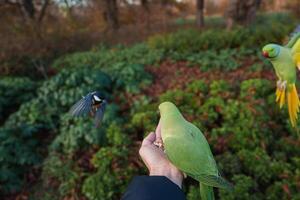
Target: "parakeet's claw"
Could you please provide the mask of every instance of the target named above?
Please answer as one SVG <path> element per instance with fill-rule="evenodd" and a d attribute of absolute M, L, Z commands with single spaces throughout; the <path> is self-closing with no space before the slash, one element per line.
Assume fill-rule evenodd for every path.
<path fill-rule="evenodd" d="M 286 90 L 287 85 L 287 81 L 283 81 L 282 83 L 282 80 L 278 87 L 279 90 L 284 91 Z"/>
<path fill-rule="evenodd" d="M 278 80 L 276 86 L 277 84 L 277 88 L 280 88 L 280 86 L 282 82 L 281 80 Z"/>
<path fill-rule="evenodd" d="M 155 141 L 153 144 L 159 148 L 162 148 L 163 146 L 163 144 L 159 142 Z"/>
<path fill-rule="evenodd" d="M 163 150 L 164 150 L 164 147 L 163 142 L 161 138 L 157 138 L 156 141 L 155 140 L 153 144 L 159 148 Z"/>

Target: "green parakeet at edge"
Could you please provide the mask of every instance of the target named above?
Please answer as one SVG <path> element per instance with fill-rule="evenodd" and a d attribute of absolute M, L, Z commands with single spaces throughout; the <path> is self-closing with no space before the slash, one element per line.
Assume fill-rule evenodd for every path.
<path fill-rule="evenodd" d="M 214 199 L 213 187 L 216 187 L 226 189 L 232 189 L 232 185 L 220 176 L 217 166 L 207 140 L 200 130 L 194 125 L 186 120 L 174 104 L 170 102 L 165 102 L 159 105 L 160 116 L 161 134 L 165 152 L 169 160 L 179 169 L 187 175 L 200 182 L 200 195 L 202 200 L 210 200 Z"/>
<path fill-rule="evenodd" d="M 287 102 L 290 121 L 293 127 L 295 127 L 300 104 L 298 95 L 297 90 L 295 85 L 296 81 L 296 68 L 300 69 L 300 34 L 299 29 L 291 38 L 287 45 L 283 46 L 276 44 L 268 44 L 264 46 L 262 50 L 263 52 L 263 56 L 267 58 L 272 64 L 275 70 L 277 77 L 278 77 L 276 93 L 276 101 L 279 105 L 280 108 Z"/>

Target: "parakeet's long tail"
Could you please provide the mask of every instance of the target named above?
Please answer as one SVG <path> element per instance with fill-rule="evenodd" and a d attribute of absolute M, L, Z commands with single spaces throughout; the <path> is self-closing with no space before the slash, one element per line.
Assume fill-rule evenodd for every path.
<path fill-rule="evenodd" d="M 214 194 L 213 187 L 206 185 L 202 183 L 200 183 L 200 192 L 201 200 L 212 200 L 216 199 L 214 198 Z"/>
<path fill-rule="evenodd" d="M 297 118 L 298 118 L 299 107 L 300 105 L 299 99 L 297 91 L 295 84 L 289 84 L 285 91 L 278 88 L 277 87 L 276 94 L 276 102 L 279 104 L 280 108 L 283 106 L 286 100 L 286 95 L 287 97 L 288 111 L 289 113 L 290 121 L 293 127 L 295 127 Z"/>

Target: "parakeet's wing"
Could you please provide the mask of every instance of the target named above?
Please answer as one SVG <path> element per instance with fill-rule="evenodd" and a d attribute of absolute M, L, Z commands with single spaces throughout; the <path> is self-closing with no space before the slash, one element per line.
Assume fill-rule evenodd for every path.
<path fill-rule="evenodd" d="M 294 31 L 291 35 L 291 38 L 286 46 L 287 47 L 291 49 L 292 51 L 292 53 L 293 59 L 297 66 L 300 67 L 300 24 Z"/>
<path fill-rule="evenodd" d="M 233 189 L 233 185 L 220 176 L 211 175 L 199 174 L 198 175 L 192 174 L 194 175 L 186 174 L 192 177 L 197 180 L 198 180 L 203 183 L 210 186 L 219 188 L 226 189 L 230 190 Z"/>
<path fill-rule="evenodd" d="M 300 24 L 299 24 L 290 35 L 290 40 L 289 43 L 293 37 L 298 33 L 300 32 Z"/>
<path fill-rule="evenodd" d="M 296 35 L 296 41 L 292 47 L 292 55 L 293 59 L 296 64 L 297 67 L 300 68 L 300 33 L 299 31 Z"/>
<path fill-rule="evenodd" d="M 69 112 L 71 115 L 76 117 L 79 116 L 87 114 L 91 111 L 92 107 L 92 93 L 90 93 L 84 97 L 74 105 L 71 108 Z"/>
<path fill-rule="evenodd" d="M 178 137 L 169 137 L 165 138 L 164 143 L 166 153 L 171 162 L 177 167 L 188 175 L 197 180 L 207 185 L 215 187 L 224 188 L 230 188 L 229 186 L 230 184 L 220 176 L 217 167 L 216 163 L 210 150 L 209 144 L 207 143 L 206 139 L 199 129 L 192 124 L 187 122 L 185 128 L 180 130 L 178 129 L 173 129 L 174 133 L 170 135 L 176 135 L 176 131 L 183 131 L 186 133 L 184 138 Z"/>
<path fill-rule="evenodd" d="M 182 171 L 191 177 L 207 185 L 220 188 L 229 189 L 231 188 L 231 184 L 224 179 L 220 176 L 219 176 L 217 171 L 217 167 L 213 158 L 210 154 L 206 153 L 205 152 L 206 156 L 201 155 L 205 149 L 202 144 L 198 143 L 196 138 L 191 138 L 194 140 L 189 142 L 186 140 L 188 137 L 181 139 L 173 137 L 169 137 L 164 140 L 164 144 L 166 153 L 171 162 Z M 174 143 L 179 145 L 173 145 Z M 177 152 L 180 151 L 180 153 Z"/>
<path fill-rule="evenodd" d="M 96 127 L 98 127 L 100 124 L 103 118 L 107 103 L 105 99 L 101 104 L 101 105 L 97 110 L 95 116 L 94 122 Z"/>
<path fill-rule="evenodd" d="M 299 40 L 300 36 L 300 24 L 292 33 L 290 37 L 290 39 L 286 45 L 285 46 L 289 48 L 293 49 L 298 40 Z"/>
<path fill-rule="evenodd" d="M 300 53 L 300 32 L 298 32 L 295 36 L 296 39 L 295 42 L 292 47 L 292 51 L 293 55 L 295 53 Z"/>

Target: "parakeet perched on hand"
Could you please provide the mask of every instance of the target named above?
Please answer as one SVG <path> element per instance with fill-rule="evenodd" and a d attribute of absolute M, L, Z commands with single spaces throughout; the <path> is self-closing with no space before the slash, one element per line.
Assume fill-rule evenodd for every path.
<path fill-rule="evenodd" d="M 83 98 L 74 105 L 71 107 L 70 111 L 69 111 L 71 115 L 76 117 L 79 116 L 83 115 L 90 114 L 90 116 L 94 117 L 94 122 L 96 127 L 98 127 L 103 118 L 107 102 L 105 99 L 103 94 L 99 92 L 95 91 L 90 93 L 85 96 L 83 96 Z"/>
<path fill-rule="evenodd" d="M 179 169 L 187 175 L 200 182 L 200 194 L 202 200 L 210 200 L 214 199 L 213 187 L 216 187 L 226 189 L 231 189 L 233 186 L 220 176 L 213 156 L 208 143 L 206 139 L 200 130 L 190 122 L 186 121 L 180 112 L 174 104 L 170 102 L 165 102 L 159 105 L 160 117 L 161 135 L 165 152 L 169 160 Z"/>
<path fill-rule="evenodd" d="M 297 115 L 299 111 L 300 102 L 295 84 L 296 80 L 296 68 L 300 69 L 300 30 L 296 31 L 290 40 L 287 45 L 283 46 L 276 44 L 268 44 L 263 47 L 263 56 L 267 58 L 272 64 L 275 70 L 277 77 L 278 77 L 276 95 L 276 102 L 278 102 L 280 108 L 287 102 L 290 121 L 293 127 L 295 127 L 296 121 L 298 117 Z"/>

